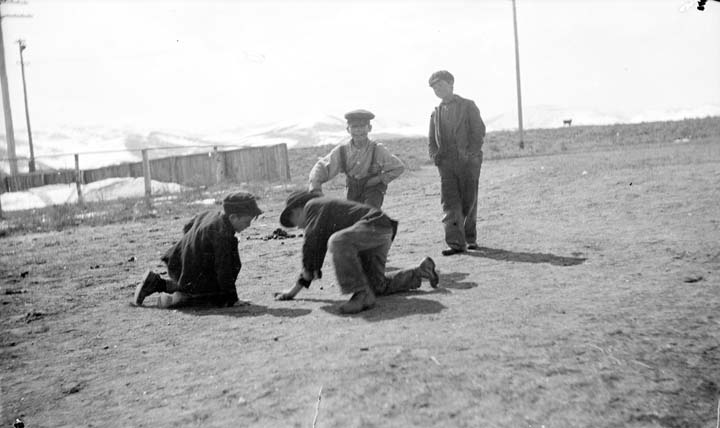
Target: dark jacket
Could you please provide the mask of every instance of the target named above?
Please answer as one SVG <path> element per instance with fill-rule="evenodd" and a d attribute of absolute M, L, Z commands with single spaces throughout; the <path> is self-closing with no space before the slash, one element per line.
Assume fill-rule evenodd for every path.
<path fill-rule="evenodd" d="M 466 160 L 475 157 L 482 157 L 482 147 L 486 131 L 485 125 L 481 118 L 479 110 L 474 102 L 454 94 L 452 99 L 447 103 L 442 103 L 436 107 L 431 116 L 429 132 L 429 155 L 436 165 L 444 158 Z M 451 104 L 456 103 L 452 110 L 455 114 L 445 115 L 449 117 L 440 117 L 442 106 Z M 443 141 L 443 136 L 447 136 L 449 141 Z M 441 130 L 440 123 L 444 124 Z M 443 127 L 448 124 L 447 130 Z"/>
<path fill-rule="evenodd" d="M 169 276 L 178 282 L 183 292 L 192 293 L 210 293 L 219 292 L 236 293 L 235 282 L 241 269 L 241 263 L 238 251 L 238 244 L 234 229 L 223 212 L 210 211 L 199 214 L 183 227 L 184 234 L 180 241 L 173 245 L 161 259 L 167 264 Z"/>
<path fill-rule="evenodd" d="M 304 210 L 306 218 L 305 237 L 303 248 L 303 267 L 312 273 L 321 270 L 327 250 L 327 244 L 330 237 L 333 233 L 351 226 L 360 221 L 365 221 L 380 227 L 386 227 L 392 230 L 392 239 L 394 239 L 397 230 L 398 222 L 392 219 L 380 210 L 371 206 L 347 200 L 325 197 L 321 197 L 309 200 L 306 204 Z"/>

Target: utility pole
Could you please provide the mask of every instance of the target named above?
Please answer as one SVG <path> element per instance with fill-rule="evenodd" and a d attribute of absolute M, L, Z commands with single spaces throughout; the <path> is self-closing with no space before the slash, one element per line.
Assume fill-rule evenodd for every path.
<path fill-rule="evenodd" d="M 9 158 L 10 172 L 11 175 L 17 175 L 18 171 L 17 156 L 16 156 L 14 132 L 7 77 L 6 63 L 5 58 L 5 50 L 2 25 L 3 19 L 9 17 L 30 17 L 30 15 L 16 15 L 18 14 L 2 15 L 0 10 L 0 86 L 2 90 L 3 108 L 6 134 L 7 150 L 7 157 Z M 25 4 L 25 2 L 8 0 L 0 0 L 0 5 L 5 3 L 20 4 Z"/>
<path fill-rule="evenodd" d="M 26 121 L 28 136 L 29 150 L 30 154 L 29 167 L 29 172 L 35 172 L 35 161 L 31 128 L 28 104 L 28 101 L 25 76 L 23 51 L 27 48 L 24 40 L 20 39 L 17 42 L 19 46 L 21 69 L 23 88 Z"/>
<path fill-rule="evenodd" d="M 519 147 L 524 150 L 524 139 L 523 122 L 522 107 L 521 86 L 520 71 L 519 48 L 517 26 L 516 9 L 515 0 L 512 0 L 514 30 L 515 50 L 516 72 L 517 101 L 518 109 L 518 116 L 520 139 Z"/>
<path fill-rule="evenodd" d="M 10 103 L 7 76 L 3 35 L 2 24 L 4 17 L 0 14 L 0 85 L 2 89 L 3 106 L 5 126 L 5 134 L 7 146 L 7 155 L 9 159 L 10 169 L 10 174 L 14 176 L 18 174 L 18 168 L 15 147 L 14 131 L 13 127 L 11 107 Z"/>

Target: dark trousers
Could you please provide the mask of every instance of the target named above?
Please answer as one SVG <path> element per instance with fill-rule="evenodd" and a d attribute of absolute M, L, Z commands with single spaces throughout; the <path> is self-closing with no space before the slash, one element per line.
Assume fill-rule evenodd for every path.
<path fill-rule="evenodd" d="M 465 250 L 468 244 L 473 244 L 477 242 L 477 233 L 476 229 L 477 215 L 478 183 L 482 161 L 482 157 L 474 157 L 467 160 L 454 160 L 444 159 L 440 161 L 438 168 L 441 179 L 441 202 L 444 215 L 442 220 L 444 227 L 446 244 L 452 249 Z"/>
<path fill-rule="evenodd" d="M 365 185 L 367 178 L 363 179 L 355 179 L 348 176 L 346 180 L 347 192 L 347 199 L 353 201 L 363 203 L 374 207 L 380 209 L 383 203 L 385 193 L 387 189 L 387 185 L 383 183 L 370 187 Z"/>
<path fill-rule="evenodd" d="M 172 269 L 168 266 L 168 271 L 170 278 L 161 280 L 165 283 L 160 285 L 160 291 L 171 294 L 176 294 L 171 307 L 198 306 L 230 306 L 238 301 L 237 293 L 235 290 L 229 291 L 224 291 L 220 290 L 215 276 L 210 274 L 200 274 L 198 278 L 190 283 L 185 287 L 181 287 L 178 282 L 179 278 L 179 271 Z"/>
<path fill-rule="evenodd" d="M 385 295 L 420 288 L 422 278 L 417 268 L 398 271 L 391 274 L 385 274 L 385 268 L 387 257 L 392 241 L 393 231 L 392 227 L 381 226 L 365 221 L 361 221 L 350 227 L 339 231 L 330 236 L 328 248 L 332 255 L 338 283 L 342 293 L 347 294 L 369 289 L 377 295 Z"/>

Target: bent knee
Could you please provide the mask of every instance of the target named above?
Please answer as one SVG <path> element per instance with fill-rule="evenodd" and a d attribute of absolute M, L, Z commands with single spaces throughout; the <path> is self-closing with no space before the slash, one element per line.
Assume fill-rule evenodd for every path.
<path fill-rule="evenodd" d="M 353 248 L 353 243 L 351 239 L 347 235 L 340 232 L 336 232 L 329 237 L 328 244 L 328 250 L 332 252 L 343 252 Z"/>

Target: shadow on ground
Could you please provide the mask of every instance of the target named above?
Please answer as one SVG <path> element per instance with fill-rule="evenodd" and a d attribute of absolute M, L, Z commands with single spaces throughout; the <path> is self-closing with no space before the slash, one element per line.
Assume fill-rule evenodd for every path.
<path fill-rule="evenodd" d="M 470 274 L 457 272 L 447 273 L 448 274 L 439 273 L 439 289 L 445 288 L 452 289 L 468 289 L 473 288 L 478 286 L 478 284 L 474 282 L 463 282 L 468 276 Z"/>
<path fill-rule="evenodd" d="M 216 315 L 220 315 L 239 318 L 266 315 L 270 315 L 278 317 L 287 317 L 291 318 L 308 315 L 312 311 L 309 309 L 280 308 L 275 307 L 271 308 L 267 306 L 252 304 L 237 306 L 228 308 L 206 307 L 199 306 L 195 307 L 190 307 L 178 308 L 177 310 L 187 314 L 199 316 Z"/>
<path fill-rule="evenodd" d="M 558 266 L 572 266 L 581 264 L 587 260 L 586 258 L 557 256 L 552 254 L 542 253 L 517 252 L 500 249 L 496 249 L 484 247 L 480 247 L 477 251 L 470 251 L 464 254 L 476 257 L 488 258 L 493 260 L 517 262 L 532 263 L 546 263 Z"/>
<path fill-rule="evenodd" d="M 294 301 L 301 301 L 317 303 L 321 303 L 330 304 L 328 305 L 336 304 L 338 305 L 343 303 L 347 300 L 326 299 L 308 298 L 295 298 Z"/>
<path fill-rule="evenodd" d="M 447 307 L 437 301 L 413 297 L 419 293 L 414 291 L 412 295 L 400 294 L 378 297 L 374 308 L 352 315 L 347 315 L 339 313 L 339 307 L 343 302 L 336 304 L 322 306 L 321 309 L 331 314 L 341 316 L 356 316 L 372 322 L 390 320 L 412 315 L 438 313 Z"/>

